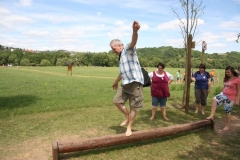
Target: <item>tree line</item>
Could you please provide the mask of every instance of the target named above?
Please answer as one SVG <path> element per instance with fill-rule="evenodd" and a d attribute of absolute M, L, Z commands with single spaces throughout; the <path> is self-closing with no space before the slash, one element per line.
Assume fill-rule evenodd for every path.
<path fill-rule="evenodd" d="M 64 66 L 72 62 L 77 66 L 92 66 L 113 67 L 118 66 L 118 56 L 114 54 L 111 50 L 108 52 L 93 53 L 89 52 L 77 52 L 73 54 L 69 51 L 60 50 L 56 51 L 50 51 L 32 52 L 26 51 L 22 49 L 16 49 L 12 50 L 9 48 L 5 48 L 0 45 L 0 64 L 8 65 L 7 64 L 26 66 Z M 186 54 L 184 48 L 174 48 L 170 46 L 162 46 L 164 47 L 144 48 L 138 48 L 137 51 L 139 59 L 141 66 L 146 67 L 155 67 L 158 62 L 163 62 L 166 67 L 175 68 L 185 68 L 186 62 Z M 208 68 L 212 68 L 223 69 L 227 66 L 230 65 L 236 68 L 240 66 L 240 52 L 233 51 L 222 54 L 216 54 L 218 53 L 211 54 L 205 53 L 204 58 L 204 63 Z M 192 68 L 197 68 L 202 61 L 202 52 L 196 50 L 192 50 L 192 56 L 191 61 Z"/>

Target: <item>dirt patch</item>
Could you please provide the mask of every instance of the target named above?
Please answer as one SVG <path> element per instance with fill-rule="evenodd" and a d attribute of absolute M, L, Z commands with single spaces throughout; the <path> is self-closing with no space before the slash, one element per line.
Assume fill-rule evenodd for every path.
<path fill-rule="evenodd" d="M 232 115 L 231 120 L 230 129 L 227 131 L 222 131 L 223 127 L 224 129 L 225 123 L 225 116 L 222 118 L 214 121 L 215 123 L 215 131 L 221 136 L 229 135 L 229 137 L 233 137 L 236 136 L 237 133 L 240 132 L 240 113 L 236 115 Z"/>
<path fill-rule="evenodd" d="M 44 138 L 40 137 L 42 138 L 36 138 L 27 140 L 20 144 L 14 145 L 16 146 L 11 146 L 11 150 L 9 147 L 9 149 L 5 148 L 5 150 L 9 150 L 7 151 L 12 153 L 9 153 L 14 156 L 5 157 L 1 157 L 0 159 L 9 160 L 52 160 L 52 142 L 54 141 L 49 138 Z M 56 140 L 59 139 L 62 141 L 74 140 L 79 139 L 79 135 L 67 135 L 69 136 L 56 137 Z"/>

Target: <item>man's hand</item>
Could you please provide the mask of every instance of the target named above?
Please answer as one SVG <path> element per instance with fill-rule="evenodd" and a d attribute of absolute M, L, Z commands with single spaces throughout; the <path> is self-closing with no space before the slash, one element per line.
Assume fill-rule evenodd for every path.
<path fill-rule="evenodd" d="M 138 21 L 134 21 L 133 24 L 133 31 L 136 32 L 140 29 L 140 25 Z"/>
<path fill-rule="evenodd" d="M 115 90 L 119 89 L 118 88 L 118 83 L 113 83 L 112 88 Z"/>

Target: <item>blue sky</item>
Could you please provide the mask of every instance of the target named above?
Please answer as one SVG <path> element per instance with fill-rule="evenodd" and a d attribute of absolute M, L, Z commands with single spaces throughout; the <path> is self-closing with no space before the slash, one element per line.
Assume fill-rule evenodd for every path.
<path fill-rule="evenodd" d="M 109 43 L 112 39 L 118 38 L 125 44 L 130 42 L 132 33 L 132 22 L 135 20 L 139 21 L 141 27 L 139 31 L 139 36 L 136 48 L 153 47 L 170 46 L 178 48 L 183 46 L 183 40 L 180 29 L 177 25 L 179 21 L 172 11 L 171 7 L 183 15 L 179 0 L 81 0 L 0 0 L 0 43 L 1 45 L 34 50 L 57 50 L 62 49 L 66 50 L 83 52 L 87 51 L 94 52 L 107 52 L 110 50 Z M 203 6 L 206 6 L 204 13 L 199 19 L 198 32 L 193 40 L 199 42 L 194 49 L 201 51 L 201 40 L 207 41 L 208 47 L 205 53 L 223 53 L 233 51 L 240 51 L 240 41 L 236 43 L 237 36 L 240 31 L 240 0 L 203 0 Z M 195 0 L 198 4 L 201 0 Z"/>

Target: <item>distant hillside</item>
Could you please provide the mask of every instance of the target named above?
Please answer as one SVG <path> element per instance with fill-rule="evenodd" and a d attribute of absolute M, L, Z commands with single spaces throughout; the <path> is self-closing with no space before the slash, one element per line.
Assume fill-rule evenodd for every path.
<path fill-rule="evenodd" d="M 65 65 L 70 62 L 74 62 L 75 65 L 80 66 L 103 66 L 107 67 L 118 66 L 119 64 L 117 56 L 110 50 L 108 53 L 104 52 L 99 53 L 83 52 L 74 52 L 63 50 L 52 51 L 30 52 L 28 50 L 20 49 L 7 48 L 0 45 L 0 63 L 5 65 L 10 64 L 16 65 L 33 66 L 58 66 Z M 185 68 L 186 63 L 185 50 L 181 48 L 174 48 L 170 46 L 164 46 L 156 48 L 137 48 L 138 55 L 141 66 L 146 67 L 155 67 L 159 62 L 163 62 L 166 67 L 181 68 Z M 217 54 L 217 53 L 212 54 L 204 53 L 204 64 L 209 68 L 217 68 L 221 69 L 226 68 L 226 66 L 230 65 L 236 68 L 240 65 L 240 52 L 233 51 L 231 52 Z M 202 61 L 202 53 L 196 50 L 192 50 L 192 54 L 191 63 L 193 68 L 197 68 Z"/>

